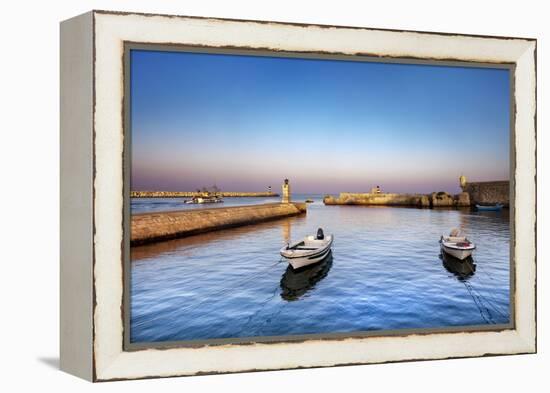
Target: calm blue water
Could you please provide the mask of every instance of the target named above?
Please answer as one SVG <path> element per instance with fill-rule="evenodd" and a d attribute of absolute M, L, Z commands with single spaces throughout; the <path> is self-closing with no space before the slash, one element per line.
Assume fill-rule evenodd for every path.
<path fill-rule="evenodd" d="M 450 210 L 349 206 L 323 206 L 321 195 L 315 195 L 306 215 L 133 248 L 131 254 L 131 342 L 148 342 L 366 331 L 393 329 L 502 324 L 509 322 L 509 212 L 473 212 L 469 210 Z M 335 236 L 332 254 L 325 262 L 295 273 L 280 258 L 278 251 L 286 242 L 314 233 L 319 226 Z M 475 265 L 475 272 L 458 271 L 461 265 L 450 259 L 441 260 L 438 239 L 453 227 L 462 227 L 478 247 L 469 266 Z M 142 200 L 132 200 L 132 211 L 154 211 L 195 208 L 169 199 Z M 268 198 L 226 198 L 226 205 L 274 202 Z M 306 196 L 294 195 L 295 200 L 304 200 Z"/>

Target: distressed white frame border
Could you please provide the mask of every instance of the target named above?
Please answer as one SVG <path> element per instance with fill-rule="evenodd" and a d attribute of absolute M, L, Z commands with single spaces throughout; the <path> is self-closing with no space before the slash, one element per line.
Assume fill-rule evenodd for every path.
<path fill-rule="evenodd" d="M 94 218 L 96 231 L 94 238 L 94 290 L 96 304 L 94 310 L 94 374 L 96 380 L 125 379 L 253 370 L 264 370 L 383 362 L 403 360 L 479 356 L 493 354 L 531 353 L 536 351 L 535 293 L 536 266 L 535 243 L 536 206 L 535 155 L 536 144 L 535 125 L 536 102 L 535 59 L 536 44 L 535 40 L 494 38 L 334 27 L 304 26 L 285 24 L 132 14 L 94 12 L 95 69 L 94 73 L 95 103 L 94 119 L 95 141 Z M 122 252 L 123 192 L 123 61 L 124 41 L 194 45 L 246 47 L 304 52 L 334 52 L 353 55 L 358 53 L 384 56 L 491 62 L 508 62 L 516 64 L 515 81 L 516 114 L 515 119 L 516 146 L 515 243 L 515 329 L 498 332 L 439 333 L 401 337 L 373 337 L 336 340 L 310 340 L 300 343 L 278 343 L 191 348 L 149 349 L 123 352 L 123 320 L 121 314 L 123 290 Z"/>

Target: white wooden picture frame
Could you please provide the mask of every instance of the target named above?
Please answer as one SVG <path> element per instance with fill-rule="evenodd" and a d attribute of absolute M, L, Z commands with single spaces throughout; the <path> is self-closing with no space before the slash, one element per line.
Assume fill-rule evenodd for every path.
<path fill-rule="evenodd" d="M 177 16 L 92 11 L 61 23 L 61 364 L 63 370 L 91 381 L 99 381 L 328 366 L 529 353 L 536 351 L 536 39 L 493 37 L 333 26 L 308 25 Z M 124 342 L 124 261 L 125 255 L 124 237 L 128 227 L 124 213 L 125 202 L 124 165 L 125 149 L 124 128 L 124 52 L 126 43 L 192 46 L 215 49 L 258 50 L 320 56 L 368 56 L 383 60 L 410 59 L 433 62 L 443 61 L 507 64 L 514 68 L 514 134 L 511 139 L 514 166 L 511 180 L 513 285 L 513 323 L 509 328 L 496 331 L 457 331 L 357 337 L 312 338 L 290 342 L 258 342 L 184 347 L 126 349 Z"/>

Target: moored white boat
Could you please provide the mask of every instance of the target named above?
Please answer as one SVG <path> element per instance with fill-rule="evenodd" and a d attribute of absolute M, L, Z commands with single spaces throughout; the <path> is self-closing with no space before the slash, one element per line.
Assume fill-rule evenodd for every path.
<path fill-rule="evenodd" d="M 476 247 L 474 243 L 470 242 L 467 238 L 461 231 L 457 229 L 453 229 L 448 236 L 441 236 L 440 240 L 441 250 L 446 253 L 460 260 L 463 260 L 471 256 Z"/>
<path fill-rule="evenodd" d="M 189 200 L 187 200 L 183 203 L 190 204 L 196 204 L 217 203 L 222 203 L 223 199 L 220 197 L 214 196 L 216 197 L 194 197 Z"/>
<path fill-rule="evenodd" d="M 300 241 L 287 245 L 280 250 L 280 254 L 284 257 L 293 268 L 296 269 L 322 261 L 330 252 L 333 241 L 333 235 L 329 235 L 325 236 L 323 230 L 319 228 L 316 236 L 310 235 Z"/>

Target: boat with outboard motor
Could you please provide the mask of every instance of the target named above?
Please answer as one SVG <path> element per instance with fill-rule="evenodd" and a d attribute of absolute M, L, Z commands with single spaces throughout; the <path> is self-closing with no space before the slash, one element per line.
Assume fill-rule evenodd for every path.
<path fill-rule="evenodd" d="M 325 235 L 322 228 L 318 228 L 316 236 L 310 235 L 301 240 L 291 244 L 287 244 L 285 247 L 281 248 L 280 253 L 294 269 L 296 269 L 322 261 L 330 252 L 333 241 L 333 235 Z"/>

